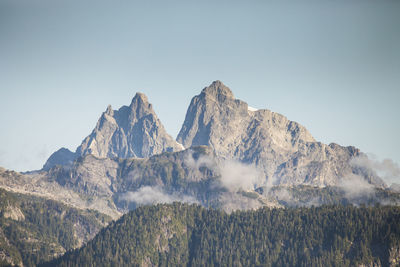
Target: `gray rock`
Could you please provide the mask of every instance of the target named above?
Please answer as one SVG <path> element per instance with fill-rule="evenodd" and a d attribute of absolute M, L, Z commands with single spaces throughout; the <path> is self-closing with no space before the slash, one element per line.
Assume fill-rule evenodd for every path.
<path fill-rule="evenodd" d="M 107 109 L 101 116 L 95 128 L 91 134 L 83 140 L 82 144 L 77 149 L 77 154 L 81 156 L 91 154 L 97 157 L 106 158 L 111 158 L 115 157 L 122 158 L 146 158 L 156 154 L 168 151 L 178 151 L 183 148 L 167 133 L 144 94 L 137 93 L 129 106 L 124 106 L 117 110 L 113 110 L 109 105 Z"/>
<path fill-rule="evenodd" d="M 282 115 L 266 109 L 255 110 L 242 101 L 234 98 L 233 92 L 220 81 L 215 81 L 210 86 L 203 89 L 201 93 L 193 98 L 188 109 L 184 123 L 176 139 L 186 147 L 201 145 L 210 146 L 219 157 L 226 159 L 237 159 L 243 162 L 256 165 L 264 174 L 269 183 L 287 185 L 293 185 L 306 184 L 316 186 L 322 186 L 335 185 L 340 179 L 348 174 L 356 171 L 350 163 L 351 159 L 360 155 L 360 151 L 353 147 L 344 147 L 334 144 L 326 145 L 316 141 L 306 128 L 296 122 L 289 120 Z"/>
<path fill-rule="evenodd" d="M 390 190 L 397 193 L 400 193 L 400 184 L 394 183 L 390 186 Z"/>
<path fill-rule="evenodd" d="M 57 165 L 62 165 L 66 166 L 71 165 L 75 159 L 89 154 L 101 158 L 145 158 L 165 152 L 179 151 L 183 149 L 182 145 L 177 143 L 167 132 L 155 113 L 146 96 L 141 93 L 137 93 L 129 106 L 123 106 L 117 110 L 113 110 L 110 105 L 101 116 L 95 128 L 90 135 L 85 138 L 77 149 L 75 153 L 63 148 L 52 154 L 42 169 L 47 170 Z"/>
<path fill-rule="evenodd" d="M 52 154 L 49 158 L 44 165 L 42 169 L 44 170 L 48 170 L 53 167 L 57 165 L 65 165 L 63 166 L 71 165 L 76 158 L 77 157 L 76 153 L 70 151 L 70 150 L 66 148 L 62 148 Z"/>

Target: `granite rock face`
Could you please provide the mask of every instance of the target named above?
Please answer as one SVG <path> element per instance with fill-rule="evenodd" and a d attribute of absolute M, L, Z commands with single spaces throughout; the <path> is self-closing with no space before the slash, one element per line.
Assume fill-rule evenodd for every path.
<path fill-rule="evenodd" d="M 115 157 L 122 158 L 145 158 L 168 151 L 178 151 L 182 149 L 180 145 L 167 133 L 144 94 L 137 93 L 129 106 L 124 106 L 117 110 L 112 110 L 110 105 L 100 118 L 95 128 L 91 134 L 83 140 L 82 144 L 77 149 L 77 155 L 82 156 L 88 154 L 103 158 L 111 158 Z"/>
<path fill-rule="evenodd" d="M 85 138 L 77 149 L 75 153 L 63 148 L 52 154 L 42 169 L 47 170 L 56 165 L 70 165 L 75 159 L 89 154 L 101 158 L 145 158 L 165 152 L 179 151 L 183 149 L 182 145 L 177 143 L 167 132 L 155 113 L 146 96 L 141 93 L 137 93 L 129 106 L 123 106 L 117 110 L 113 110 L 110 105 L 103 113 L 97 123 L 95 128 L 90 135 Z"/>
<path fill-rule="evenodd" d="M 296 122 L 289 120 L 282 115 L 266 109 L 257 110 L 248 106 L 248 104 L 235 98 L 231 90 L 219 81 L 215 81 L 209 86 L 203 89 L 201 93 L 193 98 L 188 109 L 184 123 L 176 139 L 186 147 L 201 145 L 210 146 L 219 157 L 226 159 L 237 159 L 244 163 L 253 164 L 263 171 L 269 184 L 286 185 L 295 185 L 304 184 L 316 186 L 325 186 L 334 185 L 343 177 L 356 171 L 350 164 L 351 159 L 360 155 L 360 151 L 353 147 L 343 147 L 336 144 L 326 145 L 316 141 L 306 128 Z"/>
<path fill-rule="evenodd" d="M 52 154 L 46 162 L 43 167 L 43 170 L 48 170 L 53 167 L 57 165 L 71 165 L 76 158 L 77 157 L 76 153 L 73 152 L 66 148 L 62 148 Z"/>

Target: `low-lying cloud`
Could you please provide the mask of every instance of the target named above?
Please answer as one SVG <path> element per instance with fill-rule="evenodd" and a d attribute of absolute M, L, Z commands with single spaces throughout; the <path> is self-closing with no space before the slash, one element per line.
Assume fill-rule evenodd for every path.
<path fill-rule="evenodd" d="M 206 155 L 201 155 L 198 159 L 194 159 L 192 152 L 189 152 L 186 156 L 184 160 L 185 164 L 194 171 L 198 171 L 201 167 L 205 167 L 216 172 L 216 173 L 220 175 L 220 179 L 213 185 L 215 186 L 224 188 L 231 192 L 236 192 L 240 190 L 250 190 L 266 182 L 262 172 L 253 165 L 243 163 L 237 160 L 232 159 L 226 160 L 219 160 L 218 165 L 214 159 Z"/>
<path fill-rule="evenodd" d="M 345 197 L 351 200 L 354 199 L 364 197 L 368 197 L 372 196 L 375 192 L 375 187 L 371 184 L 367 182 L 364 178 L 358 175 L 352 174 L 349 175 L 345 177 L 344 176 L 340 182 L 339 181 L 338 187 L 342 189 L 345 193 Z"/>
<path fill-rule="evenodd" d="M 176 193 L 172 194 L 168 194 L 162 190 L 163 189 L 157 186 L 153 187 L 149 186 L 144 186 L 133 192 L 127 192 L 121 195 L 119 198 L 120 201 L 133 202 L 139 205 L 149 205 L 161 203 L 171 203 L 177 201 L 181 202 L 194 203 L 198 203 L 198 201 L 192 196 L 185 195 Z"/>
<path fill-rule="evenodd" d="M 380 161 L 373 155 L 369 155 L 368 157 L 364 156 L 357 157 L 352 160 L 351 163 L 354 166 L 368 169 L 373 171 L 386 181 L 388 184 L 395 183 L 400 183 L 400 169 L 399 165 L 390 159 L 385 159 Z"/>
<path fill-rule="evenodd" d="M 253 189 L 261 183 L 262 183 L 263 177 L 262 173 L 254 166 L 252 165 L 245 164 L 235 160 L 227 160 L 222 162 L 220 166 L 220 173 L 221 177 L 220 181 L 221 185 L 227 189 L 232 192 L 236 192 L 240 190 L 249 190 Z"/>
<path fill-rule="evenodd" d="M 210 169 L 214 169 L 215 167 L 215 163 L 212 158 L 211 158 L 206 155 L 199 155 L 201 156 L 197 159 L 194 159 L 193 154 L 194 153 L 190 150 L 189 150 L 184 159 L 185 164 L 190 168 L 194 170 L 198 170 L 202 167 L 205 167 Z"/>

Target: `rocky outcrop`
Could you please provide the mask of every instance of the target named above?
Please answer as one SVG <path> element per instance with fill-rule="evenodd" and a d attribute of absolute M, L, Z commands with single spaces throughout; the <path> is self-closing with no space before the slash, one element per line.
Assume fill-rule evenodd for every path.
<path fill-rule="evenodd" d="M 264 174 L 269 183 L 285 185 L 294 185 L 305 184 L 317 186 L 337 185 L 339 179 L 356 171 L 350 163 L 351 159 L 360 155 L 360 151 L 353 147 L 343 147 L 336 144 L 325 145 L 315 140 L 305 127 L 296 122 L 289 120 L 282 115 L 266 109 L 257 110 L 248 106 L 248 104 L 235 98 L 231 90 L 219 81 L 215 81 L 209 86 L 203 89 L 201 93 L 193 98 L 188 109 L 184 123 L 176 139 L 186 147 L 201 145 L 210 146 L 218 156 L 227 159 L 238 159 L 243 162 L 256 165 Z"/>
<path fill-rule="evenodd" d="M 62 148 L 52 154 L 49 158 L 44 165 L 42 169 L 44 170 L 48 170 L 55 166 L 60 165 L 65 165 L 63 166 L 71 165 L 76 158 L 77 157 L 76 153 L 70 151 L 70 150 L 66 148 Z"/>
<path fill-rule="evenodd" d="M 47 170 L 57 165 L 71 165 L 75 159 L 89 154 L 101 158 L 145 158 L 168 151 L 168 152 L 179 151 L 183 149 L 182 145 L 176 142 L 167 132 L 155 113 L 146 96 L 141 93 L 137 93 L 129 106 L 123 106 L 117 110 L 113 110 L 110 105 L 101 116 L 95 128 L 90 135 L 85 138 L 77 149 L 75 153 L 63 148 L 52 154 L 42 169 Z"/>
<path fill-rule="evenodd" d="M 144 94 L 137 93 L 129 106 L 124 106 L 117 110 L 112 110 L 111 106 L 108 106 L 107 110 L 103 113 L 92 133 L 87 137 L 77 149 L 77 154 L 81 156 L 88 154 L 103 158 L 107 157 L 110 158 L 116 157 L 121 158 L 145 158 L 168 151 L 170 152 L 181 150 L 181 146 L 167 133 Z"/>

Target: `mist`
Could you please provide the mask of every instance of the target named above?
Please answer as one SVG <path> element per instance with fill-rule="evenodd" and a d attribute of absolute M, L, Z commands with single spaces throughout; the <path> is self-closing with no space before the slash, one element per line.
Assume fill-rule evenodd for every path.
<path fill-rule="evenodd" d="M 219 170 L 221 176 L 220 181 L 221 185 L 227 189 L 232 192 L 236 192 L 240 190 L 250 190 L 254 189 L 263 182 L 263 176 L 262 172 L 257 169 L 254 165 L 250 165 L 242 163 L 236 160 L 226 160 L 222 162 Z"/>
<path fill-rule="evenodd" d="M 377 157 L 372 154 L 366 156 L 360 156 L 352 159 L 350 163 L 354 166 L 362 168 L 365 168 L 374 172 L 387 182 L 389 185 L 393 183 L 400 183 L 400 169 L 399 165 L 390 159 L 385 159 L 381 161 L 376 158 Z"/>
<path fill-rule="evenodd" d="M 198 201 L 192 196 L 175 193 L 171 194 L 167 194 L 161 187 L 157 186 L 153 187 L 149 186 L 144 186 L 133 192 L 127 192 L 120 195 L 119 199 L 120 201 L 133 202 L 139 205 L 149 205 L 161 203 L 171 203 L 177 201 L 181 202 L 194 203 L 198 203 Z"/>
<path fill-rule="evenodd" d="M 375 187 L 371 184 L 367 182 L 364 178 L 358 175 L 352 174 L 350 174 L 344 177 L 343 177 L 341 181 L 339 182 L 338 187 L 342 189 L 345 193 L 345 197 L 351 200 L 363 197 L 370 197 L 374 195 L 375 191 Z"/>

